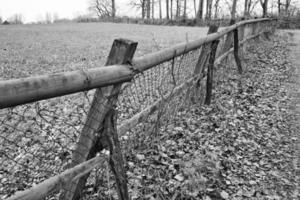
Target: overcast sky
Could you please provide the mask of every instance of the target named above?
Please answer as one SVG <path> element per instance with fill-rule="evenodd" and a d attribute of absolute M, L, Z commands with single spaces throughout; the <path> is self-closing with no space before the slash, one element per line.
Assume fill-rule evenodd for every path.
<path fill-rule="evenodd" d="M 24 21 L 27 22 L 36 21 L 44 18 L 46 13 L 48 12 L 53 14 L 56 13 L 58 14 L 60 18 L 72 18 L 79 14 L 83 14 L 87 13 L 88 3 L 89 0 L 0 0 L 0 15 L 4 19 L 8 18 L 14 14 L 19 13 L 24 16 Z M 117 0 L 117 8 L 119 8 L 119 14 L 125 15 L 128 13 L 133 15 L 135 12 L 130 11 L 130 6 L 127 5 L 130 0 Z"/>

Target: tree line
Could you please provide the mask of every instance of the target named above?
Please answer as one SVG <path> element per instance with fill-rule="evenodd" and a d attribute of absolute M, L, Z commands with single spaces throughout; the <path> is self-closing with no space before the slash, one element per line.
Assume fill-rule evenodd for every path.
<path fill-rule="evenodd" d="M 155 19 L 178 20 L 183 20 L 189 18 L 200 20 L 208 20 L 222 18 L 231 17 L 236 14 L 236 10 L 240 10 L 239 15 L 248 18 L 252 17 L 254 15 L 258 15 L 256 10 L 260 10 L 259 16 L 266 17 L 274 12 L 279 16 L 289 16 L 300 15 L 299 8 L 293 4 L 299 0 L 131 0 L 128 5 L 129 6 L 138 12 L 138 18 L 145 19 Z M 81 22 L 85 22 L 93 21 L 92 13 L 97 18 L 101 19 L 106 18 L 113 19 L 117 17 L 117 6 L 120 1 L 112 0 L 88 0 L 88 9 L 90 14 L 82 16 L 78 15 L 73 21 L 79 20 Z M 59 18 L 57 13 L 52 14 L 47 12 L 44 17 L 37 18 L 37 23 L 47 24 L 52 23 L 67 22 L 73 20 Z M 0 24 L 8 23 L 11 24 L 23 24 L 24 17 L 20 14 L 15 14 L 6 20 L 3 20 L 0 15 Z M 224 9 L 228 15 L 224 17 Z M 268 12 L 271 8 L 272 13 Z"/>
<path fill-rule="evenodd" d="M 213 18 L 218 18 L 220 14 L 220 7 L 227 6 L 231 13 L 234 4 L 237 5 L 237 3 L 244 4 L 243 7 L 238 9 L 243 9 L 243 16 L 250 17 L 254 10 L 261 8 L 262 12 L 261 16 L 265 17 L 269 15 L 268 9 L 272 8 L 277 7 L 277 15 L 290 14 L 293 10 L 291 10 L 293 1 L 295 2 L 298 0 L 130 0 L 130 6 L 136 9 L 140 12 L 140 18 L 145 19 L 153 19 L 155 18 L 171 20 L 178 19 L 185 19 L 192 15 L 194 19 L 209 20 Z M 117 12 L 115 0 L 90 0 L 89 5 L 89 9 L 94 13 L 100 18 L 109 17 L 113 18 L 116 17 L 116 12 Z M 158 13 L 155 16 L 155 12 Z"/>

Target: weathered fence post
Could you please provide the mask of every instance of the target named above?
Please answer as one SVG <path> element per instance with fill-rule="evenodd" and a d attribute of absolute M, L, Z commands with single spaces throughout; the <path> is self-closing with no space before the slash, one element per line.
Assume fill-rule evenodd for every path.
<path fill-rule="evenodd" d="M 210 49 L 211 43 L 209 43 L 203 45 L 196 65 L 194 71 L 194 75 L 199 76 L 199 78 L 196 83 L 195 86 L 195 96 L 198 98 L 200 96 L 200 92 L 199 89 L 201 85 L 201 79 L 202 73 L 204 69 L 204 66 L 206 66 L 206 62 L 207 64 Z M 219 27 L 218 25 L 211 25 L 210 24 L 209 29 L 207 34 L 211 34 L 217 32 Z M 192 102 L 194 103 L 197 101 L 194 99 L 192 99 Z M 187 96 L 189 95 L 190 91 L 188 91 Z"/>
<path fill-rule="evenodd" d="M 257 22 L 253 22 L 255 23 L 252 23 L 252 31 L 251 35 L 255 35 L 257 32 Z"/>
<path fill-rule="evenodd" d="M 219 42 L 219 40 L 216 40 L 212 42 L 211 46 L 211 50 L 210 54 L 209 59 L 207 70 L 207 78 L 206 93 L 205 104 L 208 105 L 211 103 L 212 92 L 213 86 L 213 71 L 215 59 L 217 49 Z"/>
<path fill-rule="evenodd" d="M 244 25 L 240 26 L 239 31 L 239 41 L 243 42 L 243 41 L 245 37 L 245 31 L 246 27 L 247 26 Z M 241 49 L 240 52 L 241 59 L 245 59 L 244 58 L 245 44 L 243 43 L 241 43 L 240 48 Z M 246 19 L 244 18 L 241 19 L 242 21 Z"/>
<path fill-rule="evenodd" d="M 224 44 L 223 45 L 221 51 L 221 55 L 229 50 L 233 45 L 232 46 L 233 41 L 232 43 L 233 38 L 233 34 L 234 33 L 231 32 L 227 33 Z M 235 20 L 231 20 L 229 25 L 233 25 L 235 22 Z"/>
<path fill-rule="evenodd" d="M 241 61 L 239 57 L 239 40 L 238 33 L 238 29 L 237 27 L 234 31 L 234 55 L 238 70 L 239 74 L 242 74 L 243 71 Z"/>
<path fill-rule="evenodd" d="M 112 108 L 107 114 L 107 115 L 104 121 L 104 136 L 108 144 L 110 155 L 109 163 L 112 171 L 115 177 L 118 191 L 118 195 L 120 200 L 129 200 L 129 196 L 128 191 L 126 174 L 124 166 L 124 162 L 118 137 L 116 125 L 117 123 L 117 115 L 116 111 Z"/>
<path fill-rule="evenodd" d="M 198 74 L 197 75 L 201 73 L 205 65 L 206 60 L 207 62 L 207 58 L 209 51 L 209 47 L 210 49 L 211 44 L 204 44 L 202 47 L 202 49 L 198 59 L 197 63 L 195 67 L 194 74 Z M 215 25 L 210 25 L 208 31 L 207 35 L 214 33 L 216 33 L 218 30 L 219 26 Z"/>
<path fill-rule="evenodd" d="M 121 85 L 118 85 L 112 86 L 104 88 L 100 88 L 96 90 L 85 124 L 83 128 L 76 148 L 72 156 L 72 162 L 70 168 L 93 157 L 100 151 L 105 147 L 109 147 L 111 149 L 111 141 L 115 140 L 109 140 L 107 131 L 110 133 L 114 133 L 109 137 L 114 137 L 116 131 L 109 131 L 104 129 L 104 121 L 111 117 L 109 114 L 116 103 L 119 92 Z M 114 41 L 105 66 L 116 64 L 124 64 L 130 63 L 134 55 L 138 43 L 123 39 L 119 39 Z M 62 200 L 76 200 L 80 198 L 82 192 L 86 182 L 88 175 L 73 182 L 71 182 L 69 186 L 63 190 L 59 198 Z M 121 191 L 123 199 L 128 199 L 126 194 L 123 195 L 124 192 Z M 114 154 L 116 150 L 119 151 L 118 148 L 113 148 Z M 125 181 L 121 181 L 122 184 Z M 87 81 L 89 80 L 87 76 Z M 119 188 L 118 188 L 120 190 L 124 190 Z"/>

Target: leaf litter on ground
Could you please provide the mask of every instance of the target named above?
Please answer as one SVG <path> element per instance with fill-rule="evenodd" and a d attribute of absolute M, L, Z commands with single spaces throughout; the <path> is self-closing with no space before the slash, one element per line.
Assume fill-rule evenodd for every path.
<path fill-rule="evenodd" d="M 290 110 L 291 100 L 287 87 L 294 69 L 289 59 L 289 52 L 286 39 L 278 35 L 268 40 L 260 38 L 248 45 L 244 60 L 244 75 L 238 76 L 232 60 L 230 68 L 218 69 L 216 73 L 226 77 L 218 78 L 218 83 L 214 89 L 214 100 L 210 106 L 195 104 L 188 109 L 180 111 L 172 123 L 161 127 L 156 139 L 144 139 L 143 148 L 138 147 L 129 152 L 137 158 L 126 153 L 125 158 L 130 164 L 127 169 L 127 173 L 129 180 L 129 190 L 133 199 L 232 199 L 236 200 L 243 199 L 297 199 L 295 192 L 297 186 L 293 161 L 295 154 L 295 145 L 293 123 L 295 114 Z M 230 73 L 221 73 L 222 70 L 230 70 Z"/>

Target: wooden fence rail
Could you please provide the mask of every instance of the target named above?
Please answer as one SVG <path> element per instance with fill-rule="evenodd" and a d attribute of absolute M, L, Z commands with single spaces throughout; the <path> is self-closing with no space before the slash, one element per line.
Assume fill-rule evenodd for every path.
<path fill-rule="evenodd" d="M 252 39 L 266 32 L 270 32 L 274 25 L 274 19 L 269 19 L 265 18 L 239 22 L 201 39 L 179 45 L 137 58 L 133 58 L 137 43 L 126 40 L 115 40 L 110 53 L 105 67 L 99 66 L 87 70 L 68 72 L 57 74 L 40 76 L 4 81 L 0 81 L 0 109 L 11 107 L 41 100 L 65 95 L 97 88 L 85 125 L 82 130 L 76 150 L 79 154 L 74 153 L 72 160 L 72 168 L 33 187 L 33 188 L 17 193 L 7 200 L 24 199 L 41 199 L 52 193 L 61 189 L 66 189 L 61 194 L 60 199 L 68 199 L 66 200 L 78 199 L 79 194 L 76 193 L 81 190 L 86 180 L 86 175 L 90 173 L 94 168 L 104 162 L 104 158 L 94 156 L 104 148 L 110 150 L 109 162 L 116 179 L 119 198 L 123 200 L 129 199 L 121 151 L 118 136 L 123 135 L 145 119 L 152 113 L 159 108 L 163 100 L 177 95 L 187 88 L 192 84 L 201 80 L 203 76 L 207 76 L 207 85 L 206 103 L 210 104 L 212 90 L 214 65 L 218 64 L 229 55 L 232 51 L 240 74 L 243 70 L 239 53 L 239 46 Z M 121 84 L 131 80 L 135 75 L 201 47 L 203 52 L 199 55 L 197 67 L 195 65 L 194 75 L 150 105 L 116 127 L 114 107 L 120 92 Z M 220 38 L 226 36 L 232 38 L 226 38 L 228 45 L 225 51 L 215 59 Z M 244 38 L 245 32 L 245 26 L 250 26 L 254 24 L 255 27 L 251 31 L 250 36 Z M 202 74 L 205 65 L 207 68 L 207 75 Z M 263 23 L 266 26 L 258 26 Z M 101 150 L 97 145 L 101 144 Z M 208 47 L 209 53 L 206 52 Z"/>
<path fill-rule="evenodd" d="M 262 18 L 264 19 L 257 19 L 239 22 L 224 29 L 216 33 L 211 34 L 206 37 L 190 42 L 177 45 L 173 47 L 140 57 L 132 60 L 132 63 L 120 65 L 112 65 L 108 67 L 95 66 L 95 68 L 84 70 L 80 70 L 69 72 L 25 78 L 2 81 L 0 81 L 0 109 L 37 101 L 65 95 L 97 88 L 124 82 L 131 80 L 135 74 L 139 73 L 171 59 L 193 50 L 203 45 L 211 42 L 220 38 L 241 26 L 254 23 L 255 24 L 259 22 L 273 21 L 275 19 Z"/>

